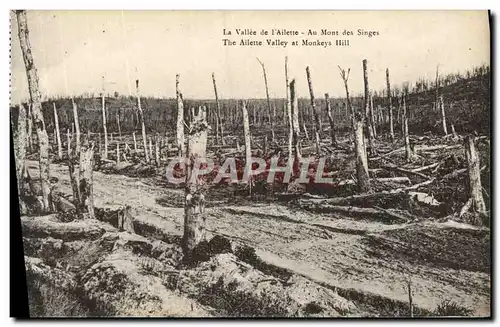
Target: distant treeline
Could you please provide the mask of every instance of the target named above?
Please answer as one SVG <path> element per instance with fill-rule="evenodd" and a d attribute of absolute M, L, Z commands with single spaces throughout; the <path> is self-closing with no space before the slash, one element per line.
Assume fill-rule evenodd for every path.
<path fill-rule="evenodd" d="M 485 68 L 473 70 L 474 74 L 468 74 L 469 78 L 455 77 L 442 78 L 438 93 L 443 95 L 448 122 L 454 125 L 457 132 L 473 132 L 488 133 L 490 125 L 490 70 Z M 406 89 L 408 93 L 407 105 L 410 121 L 409 128 L 411 133 L 418 134 L 428 131 L 439 131 L 440 112 L 434 109 L 435 87 L 431 88 L 426 84 L 420 85 L 416 88 L 407 84 L 400 88 L 395 87 L 392 101 L 395 120 L 397 126 L 399 113 L 398 100 L 402 90 Z M 119 119 L 122 133 L 129 133 L 140 130 L 140 124 L 136 96 L 122 96 L 115 93 L 114 96 L 105 96 L 107 128 L 108 132 L 118 132 L 117 120 Z M 141 101 L 148 133 L 174 133 L 177 111 L 177 103 L 175 98 L 162 99 L 144 96 Z M 271 99 L 271 112 L 268 111 L 266 99 L 253 99 L 247 100 L 250 124 L 254 126 L 267 127 L 271 116 L 276 126 L 289 124 L 285 110 L 286 99 Z M 102 131 L 102 97 L 82 96 L 73 98 L 77 105 L 81 131 L 97 133 Z M 71 128 L 73 121 L 72 103 L 70 98 L 57 98 L 52 100 L 44 101 L 42 105 L 46 126 L 49 132 L 54 130 L 53 104 L 55 103 L 59 118 L 60 128 L 64 131 Z M 221 118 L 227 133 L 242 127 L 241 99 L 219 99 Z M 330 100 L 337 126 L 341 128 L 349 126 L 348 114 L 344 98 L 331 98 Z M 215 126 L 216 99 L 199 100 L 185 99 L 183 104 L 186 109 L 203 105 L 207 106 L 209 123 Z M 310 99 L 302 97 L 299 101 L 299 119 L 308 125 L 312 123 L 313 117 Z M 386 115 L 387 99 L 384 91 L 373 92 L 374 107 Z M 324 96 L 317 95 L 316 104 L 321 109 L 321 120 L 326 125 L 328 121 Z M 365 101 L 360 96 L 352 97 L 353 108 L 362 109 Z M 13 121 L 17 120 L 17 107 L 11 107 Z M 185 110 L 185 120 L 190 121 L 190 110 Z"/>

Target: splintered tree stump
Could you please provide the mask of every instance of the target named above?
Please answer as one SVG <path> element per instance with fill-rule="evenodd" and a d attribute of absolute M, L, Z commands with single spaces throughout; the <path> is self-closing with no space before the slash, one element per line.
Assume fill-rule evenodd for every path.
<path fill-rule="evenodd" d="M 343 81 L 346 93 L 346 100 L 351 114 L 352 132 L 354 141 L 356 161 L 356 172 L 358 191 L 362 193 L 370 192 L 370 183 L 368 167 L 368 162 L 364 134 L 364 113 L 355 112 L 352 104 L 349 92 L 348 81 L 350 72 L 350 68 L 347 72 L 339 66 L 341 77 Z"/>
<path fill-rule="evenodd" d="M 185 202 L 184 231 L 182 243 L 183 253 L 186 258 L 190 257 L 194 248 L 205 238 L 205 215 L 204 211 L 205 203 L 204 189 L 201 180 L 193 175 L 199 167 L 193 167 L 206 159 L 206 154 L 207 136 L 209 127 L 206 118 L 206 107 L 199 107 L 198 112 L 194 112 L 192 120 L 189 129 L 188 136 L 187 159 L 187 170 L 185 188 Z"/>
<path fill-rule="evenodd" d="M 474 139 L 473 135 L 468 135 L 464 141 L 465 151 L 467 162 L 468 173 L 469 179 L 469 189 L 468 189 L 470 205 L 473 211 L 483 216 L 483 217 L 487 215 L 486 207 L 482 193 L 482 189 L 480 171 L 480 165 L 479 156 L 476 150 Z M 479 221 L 475 224 L 482 224 Z"/>
<path fill-rule="evenodd" d="M 80 156 L 80 163 L 79 172 L 80 174 L 79 181 L 80 205 L 84 211 L 88 212 L 89 216 L 91 219 L 95 218 L 93 203 L 93 163 L 94 147 L 93 143 L 89 146 L 87 141 L 81 149 Z"/>
<path fill-rule="evenodd" d="M 372 118 L 370 112 L 370 93 L 368 75 L 368 66 L 367 68 L 368 63 L 365 58 L 362 62 L 363 66 L 364 88 L 364 118 L 366 123 L 368 134 L 369 147 L 372 155 L 375 153 L 374 144 L 374 140 L 373 123 Z"/>
<path fill-rule="evenodd" d="M 118 226 L 117 226 L 120 231 L 126 231 L 130 233 L 135 233 L 133 219 L 133 217 L 131 213 L 131 207 L 127 205 L 123 209 L 118 212 Z"/>

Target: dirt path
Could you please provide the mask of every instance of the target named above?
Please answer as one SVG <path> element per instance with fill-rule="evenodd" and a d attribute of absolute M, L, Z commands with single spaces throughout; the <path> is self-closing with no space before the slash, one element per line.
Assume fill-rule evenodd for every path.
<path fill-rule="evenodd" d="M 210 203 L 208 207 L 207 229 L 211 232 L 224 235 L 238 242 L 254 246 L 262 259 L 277 266 L 286 268 L 315 281 L 334 287 L 383 296 L 394 300 L 407 301 L 406 276 L 410 275 L 414 291 L 414 303 L 418 306 L 432 311 L 442 300 L 450 300 L 475 309 L 475 315 L 489 315 L 490 279 L 489 274 L 479 267 L 456 264 L 443 259 L 443 250 L 432 250 L 447 240 L 438 232 L 451 229 L 454 233 L 466 233 L 470 230 L 433 223 L 406 225 L 386 225 L 379 222 L 352 219 L 338 215 L 323 215 L 295 210 L 280 204 L 271 204 L 248 206 L 218 206 Z M 168 232 L 180 235 L 183 218 L 183 191 L 155 186 L 151 179 L 140 179 L 94 172 L 94 194 L 96 207 L 110 207 L 127 204 L 134 208 L 139 215 L 150 218 Z M 72 194 L 67 169 L 64 165 L 52 164 L 50 175 L 58 179 L 58 190 L 64 193 Z M 33 177 L 37 175 L 37 162 L 29 161 L 28 166 Z M 420 245 L 421 232 L 432 240 Z M 406 239 L 399 238 L 399 231 L 405 231 Z M 462 251 L 460 247 L 452 251 Z M 470 253 L 471 261 L 475 254 Z M 478 238 L 484 238 L 483 232 Z"/>

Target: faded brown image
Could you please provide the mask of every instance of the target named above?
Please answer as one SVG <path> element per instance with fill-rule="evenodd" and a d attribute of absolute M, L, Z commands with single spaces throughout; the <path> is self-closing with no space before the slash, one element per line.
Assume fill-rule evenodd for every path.
<path fill-rule="evenodd" d="M 297 318 L 412 317 L 490 317 L 491 281 L 490 34 L 488 11 L 11 11 L 11 117 L 30 313 L 31 317 L 278 317 Z"/>

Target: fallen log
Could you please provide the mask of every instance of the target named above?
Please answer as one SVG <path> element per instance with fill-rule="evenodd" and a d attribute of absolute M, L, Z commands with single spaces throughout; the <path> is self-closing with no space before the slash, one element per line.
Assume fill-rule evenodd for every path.
<path fill-rule="evenodd" d="M 56 215 L 52 214 L 52 215 L 37 217 L 21 217 L 22 232 L 24 237 L 51 237 L 68 241 L 83 239 L 97 239 L 106 232 L 104 225 L 98 221 L 93 219 L 76 220 L 74 221 L 63 223 L 57 219 Z M 113 228 L 110 225 L 109 228 Z"/>
<path fill-rule="evenodd" d="M 410 184 L 411 182 L 409 178 L 407 177 L 392 177 L 388 178 L 373 178 L 370 180 L 377 182 L 383 183 L 390 182 L 402 183 L 406 183 Z M 350 179 L 352 180 L 346 180 L 340 181 L 337 185 L 339 186 L 356 184 L 355 180 Z"/>
<path fill-rule="evenodd" d="M 441 204 L 431 196 L 425 193 L 421 192 L 408 191 L 408 188 L 401 188 L 388 191 L 383 191 L 375 193 L 360 194 L 343 197 L 326 198 L 310 195 L 308 193 L 297 196 L 296 198 L 300 198 L 299 203 L 314 203 L 319 204 L 342 205 L 366 205 L 370 202 L 382 198 L 389 198 L 400 193 L 407 192 L 409 197 L 418 202 L 424 203 L 433 206 Z"/>
<path fill-rule="evenodd" d="M 427 179 L 431 179 L 431 177 L 427 175 L 417 172 L 411 170 L 407 170 L 402 168 L 390 165 L 386 165 L 382 168 L 389 170 L 391 170 L 406 174 L 418 176 Z"/>
<path fill-rule="evenodd" d="M 410 170 L 413 172 L 420 172 L 425 170 L 430 169 L 437 167 L 440 163 L 435 163 L 433 164 L 417 168 Z"/>
<path fill-rule="evenodd" d="M 374 208 L 365 208 L 350 206 L 341 206 L 326 204 L 319 204 L 311 202 L 299 201 L 299 206 L 303 209 L 315 212 L 324 213 L 341 213 L 352 216 L 373 217 L 377 218 L 392 221 L 403 222 L 403 223 L 408 221 L 408 219 L 401 216 L 401 215 L 393 213 L 387 210 L 382 210 Z"/>
<path fill-rule="evenodd" d="M 368 159 L 374 161 L 380 160 L 387 157 L 404 151 L 406 149 L 403 147 L 396 149 L 387 153 L 381 155 L 377 157 L 374 157 Z"/>
<path fill-rule="evenodd" d="M 461 168 L 463 169 L 458 169 L 452 172 L 445 175 L 440 179 L 442 179 L 446 180 L 447 179 L 455 178 L 467 172 L 467 168 Z M 480 168 L 480 171 L 483 171 L 485 168 L 486 170 L 486 165 L 485 165 Z"/>
<path fill-rule="evenodd" d="M 415 149 L 417 151 L 428 151 L 445 150 L 449 150 L 464 147 L 460 144 L 456 144 L 458 145 L 444 145 L 426 146 L 424 145 L 420 146 L 416 146 Z"/>

